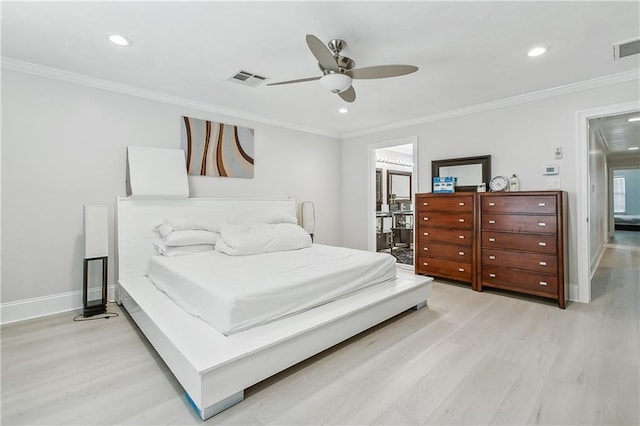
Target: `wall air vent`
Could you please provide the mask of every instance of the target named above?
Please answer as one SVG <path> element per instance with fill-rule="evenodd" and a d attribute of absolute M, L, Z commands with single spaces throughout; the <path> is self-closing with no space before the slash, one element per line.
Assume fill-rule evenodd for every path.
<path fill-rule="evenodd" d="M 638 54 L 640 53 L 640 39 L 634 39 L 636 40 L 631 40 L 614 44 L 613 49 L 614 47 L 614 60 L 618 60 L 625 57 Z"/>
<path fill-rule="evenodd" d="M 253 87 L 257 87 L 267 79 L 265 77 L 245 71 L 241 70 L 231 76 L 227 80 L 233 82 L 247 86 Z"/>

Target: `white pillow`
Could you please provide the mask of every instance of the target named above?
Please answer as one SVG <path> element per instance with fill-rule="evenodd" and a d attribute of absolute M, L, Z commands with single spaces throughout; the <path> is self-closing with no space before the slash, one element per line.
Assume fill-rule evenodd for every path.
<path fill-rule="evenodd" d="M 221 237 L 216 244 L 216 250 L 229 255 L 246 255 L 282 251 L 295 250 L 310 247 L 312 243 L 310 235 L 300 226 L 288 223 L 280 223 L 278 224 L 259 224 L 243 225 L 225 224 L 221 226 Z"/>
<path fill-rule="evenodd" d="M 164 222 L 154 227 L 154 230 L 160 233 L 160 235 L 164 238 L 172 232 L 174 231 L 195 230 L 202 230 L 214 232 L 219 232 L 221 227 L 217 224 L 194 223 L 196 222 L 186 219 L 179 219 L 165 219 Z"/>
<path fill-rule="evenodd" d="M 210 251 L 214 249 L 213 245 L 206 244 L 200 245 L 178 246 L 167 246 L 161 241 L 153 242 L 154 251 L 159 255 L 162 255 L 168 257 L 179 256 L 191 254 L 206 251 Z"/>
<path fill-rule="evenodd" d="M 199 245 L 203 244 L 214 245 L 220 237 L 220 233 L 201 230 L 182 230 L 180 231 L 174 231 L 168 234 L 163 240 L 164 244 L 167 246 L 178 246 Z"/>

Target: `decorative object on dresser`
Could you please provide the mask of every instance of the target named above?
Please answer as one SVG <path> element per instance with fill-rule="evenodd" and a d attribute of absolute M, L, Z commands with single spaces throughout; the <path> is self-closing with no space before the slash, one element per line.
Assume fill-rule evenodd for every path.
<path fill-rule="evenodd" d="M 504 176 L 495 176 L 490 180 L 489 184 L 489 188 L 491 192 L 500 192 L 507 191 L 509 187 L 508 186 L 509 182 L 507 178 Z"/>
<path fill-rule="evenodd" d="M 477 270 L 476 289 L 480 291 L 485 287 L 492 287 L 534 295 L 557 300 L 560 308 L 565 308 L 568 293 L 565 287 L 568 283 L 567 276 L 566 217 L 565 210 L 567 194 L 563 191 L 525 191 L 519 192 L 484 193 L 478 195 Z"/>
<path fill-rule="evenodd" d="M 475 256 L 474 242 L 475 236 L 474 226 L 475 218 L 474 210 L 476 194 L 464 193 L 438 194 L 430 193 L 416 194 L 416 226 L 415 273 L 455 280 L 470 283 L 473 289 L 476 289 Z"/>

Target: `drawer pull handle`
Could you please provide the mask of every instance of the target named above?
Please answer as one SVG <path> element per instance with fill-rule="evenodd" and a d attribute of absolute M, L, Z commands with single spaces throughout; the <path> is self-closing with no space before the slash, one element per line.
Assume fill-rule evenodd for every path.
<path fill-rule="evenodd" d="M 495 220 L 489 220 L 488 223 L 491 224 L 495 224 L 496 223 Z"/>
<path fill-rule="evenodd" d="M 424 232 L 423 234 L 424 236 L 428 236 L 430 234 L 428 232 Z"/>
<path fill-rule="evenodd" d="M 459 206 L 463 206 L 466 204 L 463 202 L 459 202 L 458 204 Z"/>
<path fill-rule="evenodd" d="M 489 277 L 494 278 L 496 277 L 496 274 L 492 273 L 491 274 L 490 272 Z"/>
<path fill-rule="evenodd" d="M 424 262 L 423 264 L 424 266 L 428 266 L 429 265 L 428 262 Z"/>
<path fill-rule="evenodd" d="M 458 268 L 459 273 L 460 272 L 464 272 L 465 271 L 464 268 Z"/>
<path fill-rule="evenodd" d="M 489 258 L 491 260 L 495 260 L 495 256 L 494 255 L 490 255 Z"/>
<path fill-rule="evenodd" d="M 543 281 L 541 281 L 538 283 L 542 286 L 547 286 L 547 282 Z"/>
<path fill-rule="evenodd" d="M 422 250 L 427 251 L 430 249 L 428 247 L 423 247 L 425 248 Z"/>
<path fill-rule="evenodd" d="M 461 223 L 465 222 L 465 219 L 460 218 L 459 217 L 458 222 Z"/>
<path fill-rule="evenodd" d="M 423 202 L 424 207 L 425 206 L 428 206 L 430 204 L 427 202 Z"/>
<path fill-rule="evenodd" d="M 465 253 L 461 251 L 457 253 L 460 255 L 463 256 L 465 255 Z"/>
<path fill-rule="evenodd" d="M 546 242 L 539 242 L 538 245 L 544 247 L 547 245 Z"/>
<path fill-rule="evenodd" d="M 539 222 L 538 225 L 541 227 L 545 227 L 546 225 L 547 224 L 543 222 Z"/>
<path fill-rule="evenodd" d="M 430 219 L 428 217 L 424 217 L 424 220 L 427 221 Z"/>
<path fill-rule="evenodd" d="M 537 204 L 539 205 L 538 206 L 542 207 L 546 206 L 546 203 L 542 202 L 541 202 Z"/>
<path fill-rule="evenodd" d="M 459 239 L 463 239 L 466 237 L 463 235 L 459 235 Z"/>
<path fill-rule="evenodd" d="M 547 266 L 547 262 L 545 261 L 541 261 L 540 260 L 539 265 L 543 266 Z"/>
<path fill-rule="evenodd" d="M 488 241 L 491 242 L 495 242 L 496 241 L 495 238 L 488 238 Z"/>
<path fill-rule="evenodd" d="M 493 202 L 489 202 L 488 205 L 491 206 L 495 206 L 495 203 Z"/>

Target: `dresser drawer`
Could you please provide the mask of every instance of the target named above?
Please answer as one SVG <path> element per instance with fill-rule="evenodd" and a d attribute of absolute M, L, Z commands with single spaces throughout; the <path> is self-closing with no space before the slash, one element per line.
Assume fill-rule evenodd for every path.
<path fill-rule="evenodd" d="M 481 257 L 483 267 L 486 265 L 498 266 L 553 274 L 557 273 L 557 266 L 558 260 L 556 256 L 536 253 L 526 253 L 503 250 L 483 249 Z"/>
<path fill-rule="evenodd" d="M 505 195 L 501 196 L 486 196 L 482 197 L 481 208 L 483 212 L 512 213 L 552 214 L 555 214 L 557 210 L 556 201 L 556 197 L 552 195 L 524 196 L 512 195 Z"/>
<path fill-rule="evenodd" d="M 415 257 L 425 256 L 471 263 L 472 259 L 472 247 L 464 247 L 456 245 L 436 243 L 437 242 L 422 242 L 417 246 Z"/>
<path fill-rule="evenodd" d="M 433 257 L 419 257 L 417 270 L 421 273 L 462 281 L 470 282 L 472 277 L 472 268 L 470 263 L 464 263 L 456 261 L 432 258 Z"/>
<path fill-rule="evenodd" d="M 473 233 L 472 229 L 463 229 L 439 228 L 428 226 L 419 226 L 417 238 L 420 242 L 424 241 L 426 242 L 431 241 L 442 242 L 459 245 L 471 246 L 473 241 L 472 237 Z"/>
<path fill-rule="evenodd" d="M 547 297 L 557 297 L 558 287 L 558 281 L 557 276 L 551 275 L 540 274 L 532 272 L 519 271 L 496 267 L 486 266 L 482 268 L 481 286 L 501 288 L 516 291 L 522 291 L 531 294 L 539 295 Z"/>
<path fill-rule="evenodd" d="M 472 228 L 473 222 L 473 213 L 451 212 L 447 213 L 443 212 L 430 212 L 420 211 L 417 216 L 417 224 L 421 225 L 436 226 L 459 228 Z"/>
<path fill-rule="evenodd" d="M 530 234 L 519 234 L 500 232 L 483 231 L 481 234 L 481 241 L 480 243 L 482 248 L 499 248 L 511 250 L 518 250 L 551 254 L 557 254 L 557 237 L 554 235 Z"/>
<path fill-rule="evenodd" d="M 517 215 L 489 214 L 482 214 L 482 218 L 481 229 L 487 231 L 495 230 L 513 232 L 534 233 L 557 234 L 557 220 L 556 216 Z"/>
<path fill-rule="evenodd" d="M 473 212 L 473 195 L 457 196 L 450 194 L 441 195 L 430 197 L 418 197 L 416 200 L 416 209 L 418 212 L 427 211 L 438 211 Z"/>

